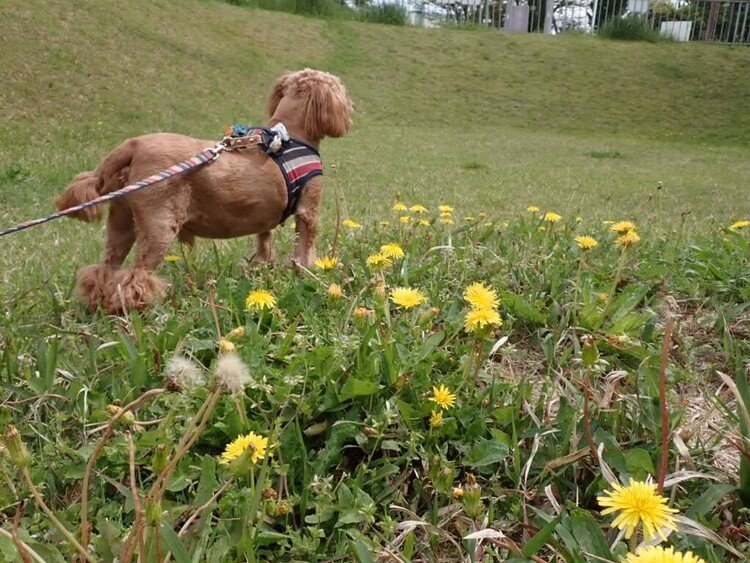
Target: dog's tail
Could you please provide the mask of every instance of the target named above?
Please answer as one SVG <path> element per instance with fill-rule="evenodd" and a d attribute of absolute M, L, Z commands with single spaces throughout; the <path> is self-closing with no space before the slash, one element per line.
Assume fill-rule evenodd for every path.
<path fill-rule="evenodd" d="M 53 202 L 60 211 L 93 200 L 102 195 L 122 188 L 127 180 L 129 166 L 132 160 L 134 152 L 134 142 L 131 138 L 112 151 L 101 163 L 95 171 L 84 172 L 77 175 L 72 182 Z M 69 216 L 87 222 L 94 222 L 100 220 L 102 213 L 101 208 L 97 205 L 72 214 Z"/>
<path fill-rule="evenodd" d="M 71 207 L 93 200 L 99 195 L 96 190 L 97 177 L 95 172 L 88 171 L 80 173 L 76 176 L 64 192 L 59 195 L 54 199 L 54 203 L 58 210 L 62 211 Z M 93 222 L 98 221 L 101 217 L 101 211 L 98 206 L 92 206 L 78 212 L 70 214 L 70 217 L 81 220 L 85 222 Z"/>
<path fill-rule="evenodd" d="M 122 188 L 127 180 L 129 168 L 134 156 L 136 148 L 136 139 L 128 139 L 110 153 L 100 164 L 95 173 L 97 177 L 96 191 L 100 196 Z"/>

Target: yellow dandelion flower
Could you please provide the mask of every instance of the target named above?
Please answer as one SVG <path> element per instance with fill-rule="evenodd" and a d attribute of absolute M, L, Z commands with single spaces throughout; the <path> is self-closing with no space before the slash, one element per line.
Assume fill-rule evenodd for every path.
<path fill-rule="evenodd" d="M 264 437 L 253 432 L 248 433 L 250 434 L 240 436 L 228 444 L 221 456 L 221 463 L 225 464 L 229 464 L 237 459 L 248 450 L 250 453 L 250 461 L 254 464 L 264 459 L 268 448 L 268 438 Z"/>
<path fill-rule="evenodd" d="M 744 228 L 750 226 L 750 221 L 745 220 L 741 220 L 732 224 L 732 225 L 728 228 L 732 230 Z"/>
<path fill-rule="evenodd" d="M 487 215 L 486 212 L 479 212 L 478 215 L 479 219 L 483 219 L 486 218 Z"/>
<path fill-rule="evenodd" d="M 414 205 L 409 208 L 410 212 L 419 214 L 428 212 L 427 208 L 421 205 Z"/>
<path fill-rule="evenodd" d="M 342 225 L 351 229 L 361 229 L 362 225 L 359 223 L 350 218 L 349 218 L 342 220 Z"/>
<path fill-rule="evenodd" d="M 492 309 L 471 309 L 466 316 L 464 326 L 467 332 L 479 332 L 488 327 L 502 325 L 502 321 L 498 312 Z"/>
<path fill-rule="evenodd" d="M 224 339 L 221 339 L 218 344 L 219 352 L 222 353 L 230 352 L 234 352 L 236 348 L 234 343 Z"/>
<path fill-rule="evenodd" d="M 443 414 L 442 410 L 433 410 L 430 415 L 429 424 L 431 428 L 437 428 L 443 425 Z"/>
<path fill-rule="evenodd" d="M 469 304 L 472 309 L 495 309 L 499 304 L 499 300 L 495 291 L 491 288 L 479 282 L 475 282 L 468 286 L 465 291 L 463 297 Z"/>
<path fill-rule="evenodd" d="M 562 220 L 562 216 L 556 213 L 552 212 L 548 212 L 544 214 L 543 220 L 552 223 L 558 222 Z"/>
<path fill-rule="evenodd" d="M 697 556 L 690 552 L 676 552 L 673 547 L 665 548 L 661 546 L 652 546 L 638 550 L 636 554 L 628 554 L 623 563 L 705 563 L 704 559 Z"/>
<path fill-rule="evenodd" d="M 260 289 L 262 290 L 254 290 L 248 294 L 245 304 L 247 309 L 256 309 L 260 310 L 267 309 L 272 309 L 276 304 L 275 298 L 271 292 L 266 290 Z"/>
<path fill-rule="evenodd" d="M 666 540 L 664 529 L 675 530 L 676 524 L 672 514 L 679 511 L 667 506 L 668 499 L 657 493 L 655 484 L 645 482 L 631 481 L 626 487 L 616 483 L 612 485 L 614 491 L 607 491 L 601 496 L 596 497 L 599 503 L 604 508 L 602 515 L 617 513 L 612 525 L 625 531 L 625 537 L 629 539 L 642 523 L 644 540 L 648 541 L 657 535 Z"/>
<path fill-rule="evenodd" d="M 177 263 L 182 261 L 182 258 L 177 255 L 169 254 L 164 257 L 164 261 L 170 263 Z"/>
<path fill-rule="evenodd" d="M 428 220 L 422 219 L 417 222 L 418 226 L 430 226 L 430 222 Z"/>
<path fill-rule="evenodd" d="M 330 284 L 328 288 L 327 293 L 331 298 L 337 299 L 343 297 L 343 290 L 339 284 Z"/>
<path fill-rule="evenodd" d="M 453 217 L 453 213 L 449 211 L 444 211 L 446 212 L 441 212 L 440 215 L 441 218 L 451 218 Z"/>
<path fill-rule="evenodd" d="M 579 223 L 583 221 L 583 218 L 581 216 L 577 216 L 576 218 L 575 216 L 575 222 Z"/>
<path fill-rule="evenodd" d="M 315 260 L 315 266 L 325 271 L 334 269 L 338 264 L 338 260 L 334 257 L 325 256 Z"/>
<path fill-rule="evenodd" d="M 454 222 L 452 218 L 448 216 L 449 217 L 443 217 L 441 216 L 440 220 L 441 224 L 452 225 L 454 224 Z"/>
<path fill-rule="evenodd" d="M 633 245 L 641 240 L 641 238 L 636 231 L 632 230 L 620 236 L 616 240 L 617 244 L 623 247 L 628 247 Z"/>
<path fill-rule="evenodd" d="M 448 205 L 439 205 L 438 209 L 440 213 L 451 213 L 455 210 L 452 206 Z"/>
<path fill-rule="evenodd" d="M 636 227 L 634 223 L 630 221 L 620 221 L 615 223 L 610 226 L 610 231 L 616 232 L 621 235 L 625 234 L 636 229 Z"/>
<path fill-rule="evenodd" d="M 592 236 L 579 236 L 575 238 L 576 243 L 577 243 L 579 248 L 583 250 L 588 250 L 598 246 L 598 242 Z"/>
<path fill-rule="evenodd" d="M 377 271 L 386 269 L 391 267 L 393 264 L 392 260 L 382 252 L 378 252 L 369 256 L 366 261 L 367 265 L 373 270 Z"/>
<path fill-rule="evenodd" d="M 444 384 L 439 387 L 433 387 L 433 396 L 428 399 L 433 402 L 442 409 L 447 409 L 452 407 L 455 403 L 456 397 Z"/>
<path fill-rule="evenodd" d="M 407 215 L 405 215 L 399 217 L 399 221 L 402 223 L 408 223 L 411 221 L 411 217 Z"/>
<path fill-rule="evenodd" d="M 408 209 L 406 205 L 404 203 L 400 202 L 396 202 L 393 207 L 393 211 L 400 212 L 407 211 Z"/>
<path fill-rule="evenodd" d="M 453 487 L 452 492 L 453 497 L 457 499 L 461 499 L 464 495 L 464 491 L 463 487 Z"/>
<path fill-rule="evenodd" d="M 539 211 L 539 207 L 534 205 L 532 205 L 527 207 L 527 211 L 533 213 L 535 213 Z"/>
<path fill-rule="evenodd" d="M 405 254 L 403 248 L 399 244 L 393 243 L 388 243 L 390 244 L 385 244 L 380 247 L 380 252 L 387 257 L 393 259 L 399 259 L 403 258 Z"/>
<path fill-rule="evenodd" d="M 421 290 L 403 287 L 397 287 L 392 290 L 390 297 L 394 304 L 403 309 L 409 309 L 418 306 L 426 301 L 426 296 L 420 291 Z"/>

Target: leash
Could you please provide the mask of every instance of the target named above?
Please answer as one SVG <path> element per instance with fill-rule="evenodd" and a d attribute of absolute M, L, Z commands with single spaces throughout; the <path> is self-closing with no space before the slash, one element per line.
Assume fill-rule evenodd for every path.
<path fill-rule="evenodd" d="M 280 123 L 268 129 L 269 133 L 265 140 L 260 132 L 264 128 L 250 128 L 238 125 L 228 128 L 225 132 L 225 137 L 214 146 L 206 149 L 200 153 L 140 181 L 73 207 L 36 219 L 27 221 L 6 229 L 0 232 L 0 237 L 17 232 L 73 214 L 93 206 L 108 202 L 173 178 L 210 163 L 217 159 L 222 152 L 246 149 L 256 145 L 266 146 L 266 151 L 269 155 L 279 150 L 284 142 L 288 141 L 289 137 L 283 124 Z"/>
<path fill-rule="evenodd" d="M 226 145 L 222 142 L 188 159 L 182 161 L 145 179 L 73 207 L 36 219 L 27 221 L 6 229 L 0 232 L 0 237 L 17 232 L 67 216 L 83 210 L 87 208 L 113 200 L 162 182 L 174 177 L 181 175 L 213 161 L 219 157 L 220 153 L 227 149 Z"/>

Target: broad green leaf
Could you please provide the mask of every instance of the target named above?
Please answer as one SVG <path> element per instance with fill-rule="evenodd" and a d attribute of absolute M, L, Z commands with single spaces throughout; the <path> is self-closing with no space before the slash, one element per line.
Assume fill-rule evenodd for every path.
<path fill-rule="evenodd" d="M 503 307 L 511 312 L 519 319 L 530 324 L 537 325 L 544 325 L 546 320 L 543 314 L 538 311 L 522 296 L 508 292 L 504 292 L 499 294 Z"/>
<path fill-rule="evenodd" d="M 733 491 L 737 490 L 737 486 L 730 484 L 713 484 L 699 497 L 685 513 L 687 517 L 695 520 L 707 516 L 712 509 L 717 505 L 720 500 Z"/>
<path fill-rule="evenodd" d="M 171 552 L 173 557 L 177 563 L 190 563 L 191 559 L 182 541 L 177 534 L 169 524 L 165 523 L 161 525 L 160 533 L 161 537 L 167 547 Z"/>
<path fill-rule="evenodd" d="M 628 473 L 639 480 L 645 480 L 648 475 L 654 475 L 656 472 L 653 462 L 648 452 L 641 448 L 634 448 L 627 451 L 623 454 L 625 458 Z"/>
<path fill-rule="evenodd" d="M 444 331 L 439 331 L 430 335 L 422 344 L 414 356 L 414 364 L 419 363 L 429 356 L 442 342 L 445 336 Z"/>
<path fill-rule="evenodd" d="M 364 396 L 368 396 L 377 393 L 381 388 L 379 384 L 375 382 L 360 379 L 352 377 L 348 377 L 344 383 L 340 391 L 339 396 L 340 401 L 344 401 L 355 397 Z"/>
<path fill-rule="evenodd" d="M 604 558 L 608 560 L 612 560 L 613 556 L 609 549 L 609 545 L 602 531 L 601 524 L 595 520 L 593 516 L 587 511 L 580 509 L 573 509 L 571 516 L 571 527 L 575 538 L 581 549 L 593 555 Z"/>
<path fill-rule="evenodd" d="M 196 506 L 200 506 L 206 503 L 212 496 L 218 487 L 218 482 L 216 478 L 216 463 L 213 457 L 209 456 L 205 456 L 202 461 L 200 478 L 195 496 L 193 502 Z"/>
<path fill-rule="evenodd" d="M 375 563 L 375 560 L 372 554 L 372 550 L 365 545 L 360 539 L 355 541 L 351 541 L 350 544 L 352 548 L 352 552 L 358 563 Z"/>
<path fill-rule="evenodd" d="M 522 549 L 522 552 L 525 557 L 530 557 L 535 554 L 546 545 L 547 542 L 554 532 L 563 515 L 561 514 L 549 522 L 538 532 L 526 542 Z"/>
<path fill-rule="evenodd" d="M 497 463 L 506 458 L 509 452 L 508 446 L 499 440 L 493 439 L 480 439 L 471 449 L 467 458 L 467 464 L 475 468 L 483 467 Z"/>

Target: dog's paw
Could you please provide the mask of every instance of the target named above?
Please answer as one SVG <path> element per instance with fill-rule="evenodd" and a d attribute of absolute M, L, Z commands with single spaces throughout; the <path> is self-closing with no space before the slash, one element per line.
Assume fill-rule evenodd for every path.
<path fill-rule="evenodd" d="M 111 281 L 115 271 L 113 267 L 103 264 L 94 264 L 81 269 L 77 273 L 76 293 L 90 311 L 95 311 L 103 302 L 106 296 L 110 291 Z"/>
<path fill-rule="evenodd" d="M 271 252 L 266 254 L 257 253 L 248 261 L 248 265 L 252 267 L 255 266 L 267 265 L 271 266 L 275 264 L 277 260 L 275 253 Z"/>
<path fill-rule="evenodd" d="M 108 293 L 104 297 L 102 305 L 106 312 L 110 314 L 116 314 L 130 310 L 142 311 L 163 297 L 167 287 L 166 283 L 160 278 L 151 272 L 138 268 L 127 268 L 116 271 L 111 280 Z"/>

